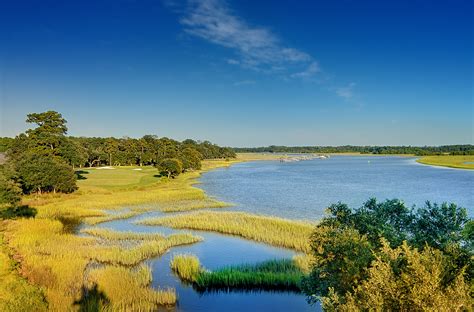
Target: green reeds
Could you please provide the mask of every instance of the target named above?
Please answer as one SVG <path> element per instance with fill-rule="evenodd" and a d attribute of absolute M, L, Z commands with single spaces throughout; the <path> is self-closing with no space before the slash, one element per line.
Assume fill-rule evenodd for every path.
<path fill-rule="evenodd" d="M 267 261 L 253 265 L 249 264 L 227 267 L 214 271 L 208 271 L 201 267 L 199 260 L 196 256 L 183 254 L 174 256 L 170 263 L 172 270 L 184 281 L 191 282 L 198 291 L 223 290 L 227 291 L 235 289 L 240 290 L 270 290 L 293 291 L 299 292 L 301 289 L 301 283 L 304 273 L 294 260 L 288 259 Z"/>

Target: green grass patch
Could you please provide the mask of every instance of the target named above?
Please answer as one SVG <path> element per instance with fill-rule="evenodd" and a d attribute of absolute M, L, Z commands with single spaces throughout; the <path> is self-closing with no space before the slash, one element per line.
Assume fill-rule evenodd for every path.
<path fill-rule="evenodd" d="M 425 156 L 418 159 L 417 158 L 417 162 L 428 165 L 441 166 L 454 168 L 467 169 L 474 169 L 474 155 L 443 155 L 441 156 Z"/>
<path fill-rule="evenodd" d="M 111 169 L 92 168 L 90 169 L 81 169 L 80 171 L 83 178 L 78 180 L 78 187 L 97 187 L 112 190 L 129 189 L 135 187 L 139 187 L 148 186 L 155 183 L 160 182 L 161 178 L 158 176 L 158 172 L 156 168 L 148 166 L 144 167 L 127 166 L 125 167 L 110 167 Z"/>
<path fill-rule="evenodd" d="M 269 290 L 292 291 L 301 292 L 301 284 L 304 273 L 294 260 L 288 259 L 267 261 L 256 264 L 248 264 L 236 266 L 230 266 L 214 271 L 208 271 L 201 267 L 198 258 L 192 255 L 177 255 L 172 260 L 170 264 L 173 271 L 184 281 L 191 282 L 196 289 L 200 292 L 221 290 L 225 291 L 236 290 Z"/>

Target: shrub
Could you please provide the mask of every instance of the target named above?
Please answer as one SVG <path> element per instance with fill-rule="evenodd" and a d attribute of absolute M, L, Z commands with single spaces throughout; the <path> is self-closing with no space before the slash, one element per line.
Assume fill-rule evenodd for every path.
<path fill-rule="evenodd" d="M 173 178 L 177 176 L 183 171 L 183 167 L 182 163 L 179 159 L 171 158 L 167 158 L 163 160 L 157 165 L 158 170 L 163 174 L 167 175 L 168 178 L 173 177 Z"/>

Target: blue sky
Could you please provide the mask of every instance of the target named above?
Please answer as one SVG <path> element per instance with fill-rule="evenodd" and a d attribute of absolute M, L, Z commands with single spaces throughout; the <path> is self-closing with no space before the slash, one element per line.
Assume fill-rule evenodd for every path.
<path fill-rule="evenodd" d="M 473 143 L 473 50 L 473 9 L 471 0 L 437 1 L 253 1 L 247 0 L 135 1 L 131 0 L 61 1 L 18 1 L 1 1 L 0 8 L 0 71 L 1 136 L 13 136 L 27 128 L 24 121 L 27 113 L 53 109 L 61 112 L 69 122 L 69 134 L 77 136 L 124 136 L 139 137 L 145 134 L 155 134 L 181 140 L 186 138 L 205 139 L 227 146 L 295 145 L 429 145 Z"/>

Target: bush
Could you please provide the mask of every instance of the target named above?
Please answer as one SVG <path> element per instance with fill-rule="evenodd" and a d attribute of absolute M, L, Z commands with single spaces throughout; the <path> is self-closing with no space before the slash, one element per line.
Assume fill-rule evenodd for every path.
<path fill-rule="evenodd" d="M 371 198 L 361 208 L 353 209 L 342 203 L 331 205 L 328 209 L 329 214 L 317 225 L 311 238 L 312 253 L 315 259 L 309 277 L 304 280 L 304 290 L 310 302 L 322 300 L 324 308 L 330 311 L 379 310 L 430 310 L 437 306 L 442 307 L 452 306 L 453 310 L 462 310 L 468 308 L 469 286 L 474 275 L 472 240 L 473 234 L 472 221 L 467 216 L 466 210 L 453 204 L 444 203 L 440 205 L 427 202 L 421 209 L 407 208 L 402 201 L 396 199 L 379 202 Z M 430 295 L 435 297 L 430 303 Z"/>
<path fill-rule="evenodd" d="M 172 177 L 173 178 L 177 176 L 183 171 L 183 167 L 182 163 L 179 159 L 171 158 L 166 158 L 159 163 L 157 167 L 161 174 L 165 174 L 168 178 Z"/>
<path fill-rule="evenodd" d="M 461 271 L 449 285 L 443 285 L 442 278 L 446 272 L 445 257 L 441 251 L 427 246 L 422 252 L 410 246 L 405 242 L 397 248 L 391 248 L 386 241 L 382 239 L 382 249 L 367 271 L 368 278 L 357 285 L 353 292 L 348 292 L 341 296 L 332 288 L 329 296 L 323 299 L 323 306 L 326 311 L 368 311 L 372 310 L 381 311 L 468 311 L 472 308 L 471 303 L 471 297 L 469 293 L 469 284 L 465 280 Z"/>
<path fill-rule="evenodd" d="M 24 191 L 26 193 L 36 192 L 40 193 L 45 192 L 59 192 L 68 193 L 73 191 L 77 188 L 76 183 L 76 175 L 71 167 L 59 159 L 48 156 L 31 155 L 28 155 L 16 165 L 18 174 Z"/>
<path fill-rule="evenodd" d="M 15 207 L 17 206 L 21 199 L 21 189 L 18 183 L 14 182 L 12 179 L 8 178 L 2 170 L 0 170 L 0 206 Z"/>

